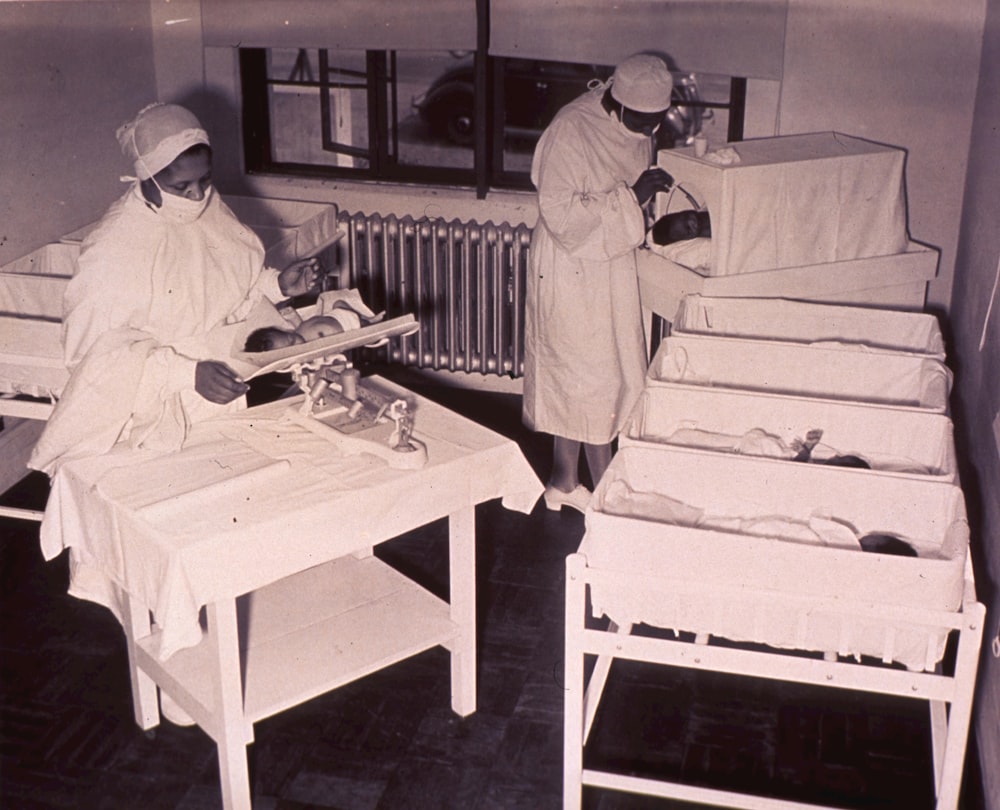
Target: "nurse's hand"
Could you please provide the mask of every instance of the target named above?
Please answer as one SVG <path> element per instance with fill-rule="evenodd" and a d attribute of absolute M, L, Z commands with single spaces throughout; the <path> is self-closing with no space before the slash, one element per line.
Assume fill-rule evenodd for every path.
<path fill-rule="evenodd" d="M 294 262 L 281 271 L 278 279 L 282 294 L 288 297 L 294 297 L 314 291 L 318 286 L 322 278 L 322 272 L 318 258 L 313 257 Z"/>
<path fill-rule="evenodd" d="M 674 183 L 672 176 L 660 167 L 653 167 L 644 171 L 639 177 L 632 188 L 640 205 L 645 204 L 655 193 L 668 191 Z"/>
<path fill-rule="evenodd" d="M 204 399 L 217 404 L 227 404 L 245 393 L 250 387 L 240 379 L 236 372 L 227 365 L 216 361 L 204 360 L 197 363 L 195 373 L 195 389 Z"/>

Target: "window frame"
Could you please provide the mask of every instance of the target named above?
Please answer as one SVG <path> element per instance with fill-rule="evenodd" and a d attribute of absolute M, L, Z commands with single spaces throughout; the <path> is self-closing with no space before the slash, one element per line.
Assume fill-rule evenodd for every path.
<path fill-rule="evenodd" d="M 304 177 L 475 188 L 478 199 L 484 199 L 489 191 L 519 191 L 532 189 L 529 172 L 504 168 L 505 117 L 504 88 L 506 57 L 484 56 L 482 50 L 473 53 L 475 116 L 477 122 L 473 146 L 473 168 L 405 164 L 398 161 L 399 149 L 396 50 L 366 50 L 364 83 L 367 95 L 369 148 L 331 143 L 330 138 L 330 90 L 340 85 L 330 79 L 329 49 L 316 49 L 319 54 L 319 77 L 313 78 L 300 57 L 289 79 L 268 78 L 268 48 L 239 48 L 244 163 L 247 174 L 275 174 Z M 269 100 L 270 88 L 278 85 L 320 88 L 323 150 L 368 158 L 368 167 L 348 167 L 273 160 L 272 155 L 272 125 Z M 745 121 L 747 79 L 732 76 L 728 102 L 701 102 L 706 109 L 729 109 L 728 141 L 742 141 Z"/>

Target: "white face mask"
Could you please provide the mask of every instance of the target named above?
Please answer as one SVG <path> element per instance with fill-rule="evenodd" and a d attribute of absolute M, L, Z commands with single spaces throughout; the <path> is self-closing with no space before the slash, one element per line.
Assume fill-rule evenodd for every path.
<path fill-rule="evenodd" d="M 211 199 L 213 188 L 210 184 L 205 188 L 201 200 L 192 200 L 188 198 L 168 193 L 160 186 L 155 177 L 140 156 L 138 159 L 146 169 L 149 174 L 149 178 L 160 192 L 161 202 L 160 207 L 152 206 L 156 212 L 173 222 L 180 224 L 188 224 L 197 220 L 207 207 Z M 135 140 L 134 127 L 131 134 L 133 148 L 138 156 L 139 150 Z"/>
<path fill-rule="evenodd" d="M 208 206 L 213 192 L 213 186 L 208 186 L 204 191 L 202 199 L 196 200 L 168 193 L 156 184 L 160 190 L 161 204 L 156 210 L 160 214 L 171 221 L 180 224 L 188 224 L 197 220 Z"/>
<path fill-rule="evenodd" d="M 618 125 L 620 132 L 632 139 L 637 140 L 650 140 L 652 136 L 640 132 L 636 132 L 628 128 L 622 121 L 618 112 L 613 112 L 612 116 Z M 659 127 L 656 128 L 658 131 Z"/>

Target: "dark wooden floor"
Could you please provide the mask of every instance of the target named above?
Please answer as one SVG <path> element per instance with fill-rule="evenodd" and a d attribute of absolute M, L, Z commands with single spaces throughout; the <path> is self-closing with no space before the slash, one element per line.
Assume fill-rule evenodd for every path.
<path fill-rule="evenodd" d="M 491 503 L 478 509 L 480 646 L 478 712 L 463 721 L 450 712 L 448 654 L 435 649 L 255 725 L 256 742 L 249 748 L 255 807 L 259 810 L 357 810 L 515 808 L 538 810 L 561 807 L 563 608 L 564 561 L 584 533 L 581 514 L 547 512 L 541 503 L 528 518 Z M 37 525 L 2 519 L 0 531 L 0 809 L 61 808 L 163 810 L 204 810 L 221 807 L 214 743 L 200 730 L 163 723 L 150 738 L 133 725 L 123 631 L 104 608 L 68 597 L 66 557 L 45 564 L 38 551 Z M 587 754 L 587 764 L 812 802 L 839 803 L 846 807 L 916 810 L 933 807 L 927 712 L 918 702 L 622 662 L 614 667 Z M 516 397 L 429 389 L 426 393 L 521 441 L 530 462 L 544 474 L 547 444 L 520 428 Z M 433 524 L 383 546 L 379 554 L 443 596 L 446 585 L 445 525 Z M 688 805 L 626 794 L 587 790 L 584 803 L 589 810 L 680 808 Z M 2 498 L 5 504 L 41 506 L 47 492 L 46 479 L 34 476 Z M 963 810 L 978 810 L 980 803 L 968 798 Z"/>

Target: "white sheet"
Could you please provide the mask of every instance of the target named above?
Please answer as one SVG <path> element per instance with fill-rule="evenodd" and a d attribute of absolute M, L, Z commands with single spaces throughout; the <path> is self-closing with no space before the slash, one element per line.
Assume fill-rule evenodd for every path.
<path fill-rule="evenodd" d="M 21 317 L 39 318 L 59 321 L 62 317 L 62 299 L 67 278 L 62 276 L 0 272 L 0 313 Z"/>
<path fill-rule="evenodd" d="M 636 586 L 625 589 L 597 588 L 592 594 L 595 615 L 605 613 L 620 624 L 643 622 L 658 626 L 795 649 L 874 656 L 918 669 L 931 668 L 942 655 L 946 631 L 920 624 L 926 610 L 954 611 L 961 605 L 968 532 L 962 490 L 949 483 L 887 477 L 862 483 L 840 470 L 628 446 L 619 452 L 599 486 L 587 516 L 587 530 L 580 548 L 590 567 L 636 573 Z M 837 523 L 857 536 L 884 531 L 907 539 L 923 556 L 914 558 L 872 553 L 841 547 L 831 529 Z M 621 506 L 622 486 L 639 495 L 633 511 Z M 639 516 L 652 499 L 663 499 L 652 516 Z M 660 578 L 655 590 L 640 586 L 645 577 Z M 663 507 L 664 499 L 676 511 L 673 518 Z M 738 523 L 761 530 L 741 533 Z"/>
<path fill-rule="evenodd" d="M 705 276 L 666 259 L 649 250 L 639 251 L 637 256 L 640 290 L 643 307 L 671 322 L 685 294 L 698 293 L 708 296 L 783 298 L 846 305 L 920 311 L 925 307 L 927 283 L 937 274 L 938 251 L 912 241 L 905 251 L 898 254 L 725 276 Z"/>
<path fill-rule="evenodd" d="M 79 246 L 73 245 L 51 244 L 5 265 L 0 270 L 0 393 L 45 398 L 50 398 L 64 386 L 68 375 L 62 357 L 61 331 L 62 299 L 66 283 L 75 271 Z"/>
<path fill-rule="evenodd" d="M 710 275 L 712 250 L 711 238 L 705 237 L 698 237 L 693 239 L 685 240 L 665 245 L 658 245 L 647 240 L 647 247 L 654 253 L 702 275 Z"/>
<path fill-rule="evenodd" d="M 225 200 L 239 219 L 253 229 L 261 239 L 266 249 L 265 264 L 281 269 L 294 261 L 317 255 L 343 236 L 337 225 L 337 207 L 329 204 L 255 197 L 225 195 Z"/>
<path fill-rule="evenodd" d="M 662 384 L 646 389 L 620 438 L 620 445 L 644 444 L 694 448 L 784 458 L 796 454 L 790 450 L 814 429 L 823 431 L 811 457 L 823 459 L 836 455 L 858 455 L 870 462 L 872 469 L 858 473 L 928 476 L 951 482 L 958 481 L 952 421 L 944 414 L 899 408 L 887 408 L 864 404 L 692 386 Z M 754 430 L 774 439 L 773 443 L 744 441 Z"/>
<path fill-rule="evenodd" d="M 646 384 L 653 385 L 662 382 L 882 404 L 944 413 L 947 409 L 952 375 L 944 363 L 933 357 L 878 350 L 846 345 L 805 345 L 782 341 L 676 334 L 663 340 L 649 367 Z"/>
<path fill-rule="evenodd" d="M 295 402 L 281 401 L 197 426 L 182 452 L 166 455 L 145 451 L 123 451 L 68 463 L 56 474 L 41 531 L 42 550 L 47 560 L 70 548 L 72 594 L 104 604 L 120 615 L 119 589 L 124 588 L 151 608 L 162 633 L 161 659 L 200 640 L 198 608 L 223 596 L 244 593 L 313 565 L 320 547 L 323 561 L 359 550 L 464 507 L 502 496 L 506 507 L 529 512 L 543 489 L 515 443 L 418 397 L 414 435 L 428 446 L 428 463 L 421 471 L 397 471 L 371 455 L 342 456 L 332 444 L 300 427 L 276 419 Z M 403 396 L 410 393 L 382 381 L 380 385 Z"/>

